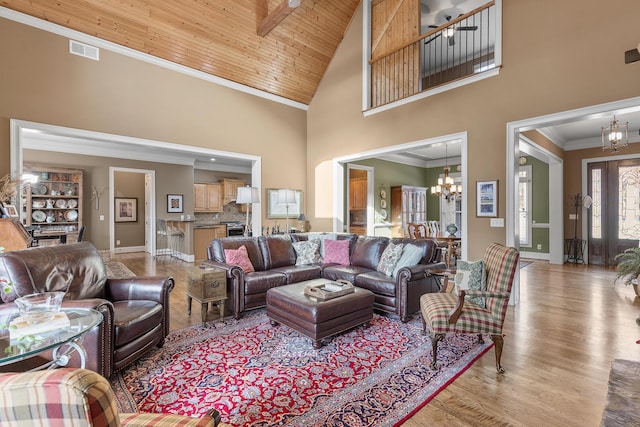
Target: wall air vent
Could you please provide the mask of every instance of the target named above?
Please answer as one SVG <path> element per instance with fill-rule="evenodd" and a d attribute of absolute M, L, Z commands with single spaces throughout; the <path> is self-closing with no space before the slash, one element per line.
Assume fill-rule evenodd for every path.
<path fill-rule="evenodd" d="M 99 61 L 99 48 L 72 40 L 69 40 L 69 49 L 70 53 L 88 58 L 94 60 Z"/>

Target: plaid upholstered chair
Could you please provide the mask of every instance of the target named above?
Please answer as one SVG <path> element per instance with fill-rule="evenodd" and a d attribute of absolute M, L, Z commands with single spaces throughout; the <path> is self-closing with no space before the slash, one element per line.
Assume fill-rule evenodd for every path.
<path fill-rule="evenodd" d="M 468 290 L 458 290 L 458 296 L 446 292 L 446 286 L 438 293 L 425 294 L 421 296 L 420 304 L 423 321 L 423 334 L 426 334 L 427 324 L 432 341 L 433 355 L 432 368 L 437 369 L 437 343 L 444 338 L 446 333 L 478 334 L 479 341 L 483 342 L 482 334 L 490 334 L 495 345 L 496 367 L 499 373 L 505 372 L 500 363 L 503 346 L 502 328 L 512 287 L 513 281 L 518 264 L 519 254 L 516 249 L 493 243 L 485 250 L 483 261 L 486 280 L 486 291 Z M 465 299 L 465 295 L 483 298 L 485 307 Z"/>
<path fill-rule="evenodd" d="M 0 425 L 4 427 L 14 427 L 39 426 L 46 427 L 67 426 L 86 427 L 127 426 L 192 427 L 216 426 L 219 420 L 219 414 L 214 410 L 199 418 L 167 414 L 137 413 L 118 413 L 110 384 L 104 377 L 90 370 L 69 368 L 62 368 L 35 372 L 0 374 Z"/>

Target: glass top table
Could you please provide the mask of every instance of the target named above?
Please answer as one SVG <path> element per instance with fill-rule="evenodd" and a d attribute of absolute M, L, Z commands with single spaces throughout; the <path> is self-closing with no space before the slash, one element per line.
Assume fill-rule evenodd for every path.
<path fill-rule="evenodd" d="M 0 366 L 2 366 L 33 357 L 46 350 L 53 350 L 53 360 L 37 368 L 64 366 L 68 363 L 70 354 L 75 350 L 79 353 L 81 360 L 81 367 L 85 368 L 86 353 L 81 344 L 81 337 L 102 322 L 103 318 L 102 314 L 96 310 L 79 308 L 63 309 L 59 310 L 66 314 L 70 322 L 69 326 L 19 338 L 12 337 L 8 328 L 0 328 Z M 18 316 L 17 312 L 0 318 L 0 324 L 8 324 L 14 318 Z M 64 352 L 59 351 L 64 347 Z"/>

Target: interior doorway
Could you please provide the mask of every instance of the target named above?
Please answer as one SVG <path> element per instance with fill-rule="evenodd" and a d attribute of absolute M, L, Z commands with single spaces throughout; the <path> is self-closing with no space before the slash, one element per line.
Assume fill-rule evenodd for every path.
<path fill-rule="evenodd" d="M 374 168 L 360 165 L 349 164 L 347 168 L 348 175 L 347 180 L 348 185 L 346 186 L 348 199 L 346 220 L 348 227 L 348 231 L 364 235 L 374 235 L 374 215 L 373 196 Z"/>
<path fill-rule="evenodd" d="M 116 208 L 115 203 L 116 198 L 126 196 L 130 199 L 136 199 L 136 223 L 142 225 L 137 227 L 132 224 L 123 224 L 119 226 L 130 226 L 126 234 L 134 236 L 132 243 L 121 242 L 117 235 L 116 228 L 116 215 L 111 215 L 110 228 L 110 252 L 115 253 L 138 252 L 143 251 L 155 255 L 156 239 L 155 220 L 156 216 L 155 207 L 155 171 L 151 170 L 113 167 L 109 167 L 109 190 L 110 212 L 115 212 Z M 117 178 L 129 177 L 128 181 L 139 181 L 142 185 L 133 193 L 129 193 L 137 186 L 128 184 L 122 185 L 122 179 Z M 142 229 L 142 236 L 138 233 Z M 140 237 L 135 240 L 136 235 Z"/>

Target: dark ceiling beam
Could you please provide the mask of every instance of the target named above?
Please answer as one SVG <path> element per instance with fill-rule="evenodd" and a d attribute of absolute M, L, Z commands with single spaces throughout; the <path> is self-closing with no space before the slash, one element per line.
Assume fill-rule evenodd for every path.
<path fill-rule="evenodd" d="M 295 1 L 283 0 L 261 23 L 258 29 L 257 33 L 260 37 L 264 37 L 270 32 L 283 20 L 290 14 L 292 13 L 300 2 L 301 1 Z M 295 7 L 291 7 L 290 4 L 293 6 L 295 5 Z"/>

